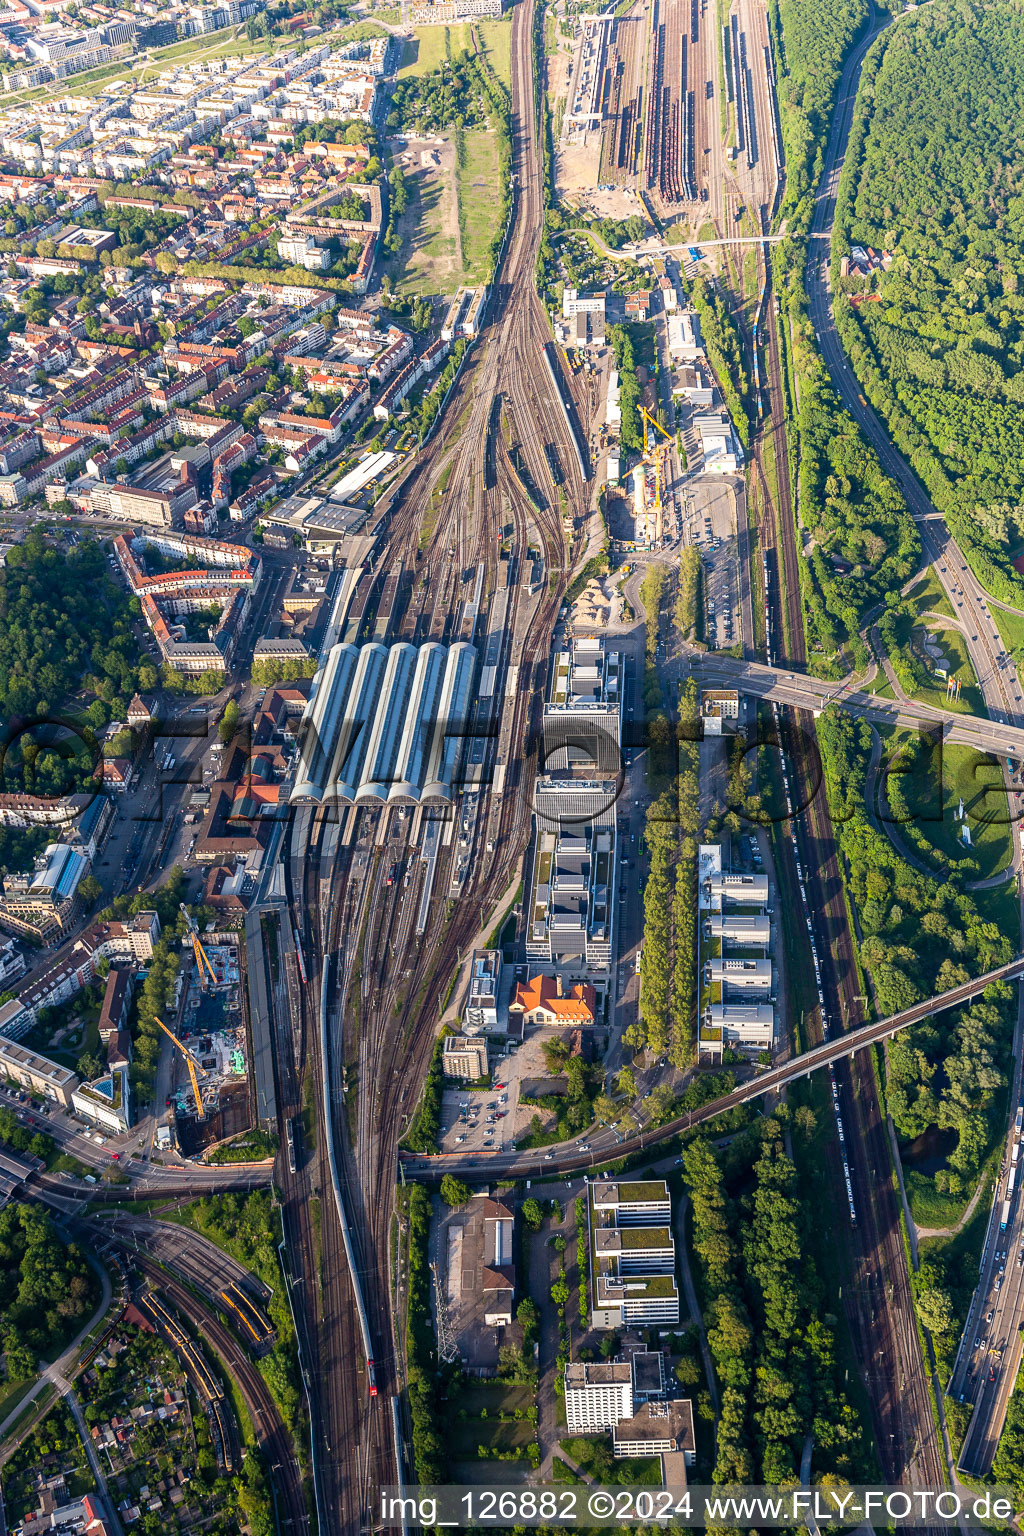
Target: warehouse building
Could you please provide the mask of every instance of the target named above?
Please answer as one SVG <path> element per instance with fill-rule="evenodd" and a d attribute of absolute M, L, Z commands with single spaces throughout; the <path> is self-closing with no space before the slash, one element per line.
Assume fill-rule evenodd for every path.
<path fill-rule="evenodd" d="M 475 647 L 463 641 L 449 647 L 434 643 L 418 647 L 405 642 L 391 647 L 375 642 L 361 647 L 351 643 L 335 644 L 317 681 L 300 729 L 300 764 L 291 796 L 292 802 L 326 802 L 351 805 L 411 805 L 451 802 L 470 718 L 477 653 Z"/>

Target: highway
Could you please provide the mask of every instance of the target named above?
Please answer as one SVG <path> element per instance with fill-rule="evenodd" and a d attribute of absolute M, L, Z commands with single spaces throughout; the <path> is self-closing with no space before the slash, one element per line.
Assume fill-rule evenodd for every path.
<path fill-rule="evenodd" d="M 864 399 L 858 381 L 844 353 L 832 311 L 831 274 L 831 239 L 836 201 L 864 55 L 877 35 L 893 21 L 891 15 L 875 13 L 867 32 L 849 58 L 843 72 L 826 155 L 825 169 L 817 193 L 811 234 L 819 239 L 810 245 L 806 271 L 810 316 L 818 345 L 838 395 L 877 454 L 883 468 L 899 486 L 919 529 L 925 566 L 932 563 L 964 630 L 965 640 L 992 720 L 1018 722 L 1024 717 L 1020 680 L 1011 659 L 1006 658 L 989 600 L 952 539 L 940 513 L 888 436 L 887 429 Z"/>
<path fill-rule="evenodd" d="M 868 47 L 893 18 L 878 14 L 844 68 L 821 184 L 818 189 L 812 233 L 820 242 L 809 246 L 807 277 L 810 316 L 819 346 L 838 395 L 878 455 L 881 465 L 900 487 L 920 532 L 924 565 L 932 564 L 955 612 L 992 722 L 985 724 L 959 717 L 947 729 L 947 740 L 961 740 L 999 755 L 1020 757 L 1020 747 L 1008 744 L 1024 720 L 1024 700 L 1017 668 L 1004 649 L 989 599 L 953 540 L 942 517 L 866 401 L 840 343 L 832 310 L 830 248 L 836 196 L 849 134 L 861 64 Z M 991 1215 L 978 1288 L 973 1299 L 949 1391 L 956 1397 L 975 1402 L 975 1410 L 961 1454 L 960 1465 L 975 1476 L 990 1469 L 1021 1356 L 1021 1325 L 1024 1318 L 1024 1265 L 1018 1259 L 1024 1237 L 1018 1199 L 1007 1232 L 1000 1232 L 997 1209 Z M 1014 1104 L 1020 1101 L 1023 1033 L 1019 1011 L 1015 1039 Z M 1008 1171 L 1004 1166 L 998 1190 L 1005 1194 Z M 1020 868 L 1020 851 L 1015 840 L 1014 863 Z"/>

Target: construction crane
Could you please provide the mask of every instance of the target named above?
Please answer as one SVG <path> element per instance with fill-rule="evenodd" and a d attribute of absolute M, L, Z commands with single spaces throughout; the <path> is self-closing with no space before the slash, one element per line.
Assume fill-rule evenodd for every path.
<path fill-rule="evenodd" d="M 645 407 L 641 407 L 640 412 L 643 423 L 644 447 L 643 463 L 652 465 L 654 470 L 655 486 L 654 512 L 655 516 L 655 540 L 660 541 L 663 535 L 662 474 L 662 461 L 675 439 Z M 666 440 L 666 444 L 660 444 L 655 433 L 660 433 Z M 656 430 L 648 434 L 649 425 Z"/>
<path fill-rule="evenodd" d="M 154 1016 L 155 1021 L 160 1028 L 168 1037 L 186 1059 L 199 1120 L 205 1119 L 205 1114 L 197 1069 L 198 1064 L 192 1053 L 170 1029 L 158 1017 Z"/>
<path fill-rule="evenodd" d="M 200 939 L 197 925 L 184 903 L 180 903 L 180 910 L 184 915 L 189 934 L 191 938 L 201 989 L 205 992 L 207 988 L 207 971 L 211 980 L 216 984 L 218 978 Z"/>

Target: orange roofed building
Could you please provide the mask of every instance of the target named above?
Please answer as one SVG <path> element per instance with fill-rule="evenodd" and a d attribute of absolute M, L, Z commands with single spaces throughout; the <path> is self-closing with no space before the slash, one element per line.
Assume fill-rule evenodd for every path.
<path fill-rule="evenodd" d="M 526 982 L 518 982 L 509 1005 L 509 1016 L 521 1016 L 524 1025 L 593 1025 L 595 1021 L 596 997 L 595 988 L 585 983 L 577 984 L 565 989 L 560 978 L 539 975 Z"/>

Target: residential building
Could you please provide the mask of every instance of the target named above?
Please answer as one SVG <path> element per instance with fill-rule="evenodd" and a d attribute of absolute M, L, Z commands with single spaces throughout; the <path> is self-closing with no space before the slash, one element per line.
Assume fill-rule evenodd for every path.
<path fill-rule="evenodd" d="M 133 991 L 134 979 L 132 970 L 126 966 L 111 967 L 107 976 L 98 1024 L 98 1031 L 101 1041 L 105 1044 L 127 1025 Z"/>
<path fill-rule="evenodd" d="M 72 1094 L 72 1108 L 80 1115 L 114 1134 L 119 1134 L 129 1129 L 132 1121 L 130 1098 L 130 1081 L 127 1066 L 122 1064 L 92 1083 L 79 1085 Z"/>
<path fill-rule="evenodd" d="M 73 1094 L 80 1080 L 73 1071 L 11 1040 L 0 1038 L 0 1074 L 14 1081 L 34 1094 L 70 1107 Z"/>
<path fill-rule="evenodd" d="M 473 1081 L 486 1077 L 488 1072 L 487 1044 L 481 1036 L 452 1035 L 445 1037 L 442 1047 L 442 1066 L 444 1076 Z"/>

